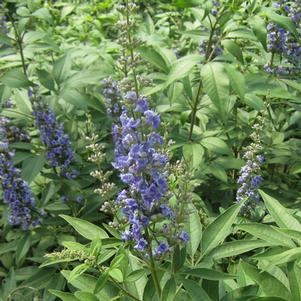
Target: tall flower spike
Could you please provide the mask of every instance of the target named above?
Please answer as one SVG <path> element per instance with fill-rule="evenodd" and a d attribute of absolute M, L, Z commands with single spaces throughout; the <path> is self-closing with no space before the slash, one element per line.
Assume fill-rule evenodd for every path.
<path fill-rule="evenodd" d="M 237 202 L 246 201 L 242 209 L 242 214 L 246 215 L 250 214 L 252 209 L 256 206 L 260 200 L 258 189 L 261 184 L 263 180 L 261 173 L 261 166 L 265 160 L 264 156 L 262 153 L 262 146 L 260 142 L 259 132 L 262 131 L 262 123 L 256 123 L 253 127 L 254 132 L 252 133 L 251 138 L 253 141 L 250 145 L 246 147 L 246 150 L 243 156 L 247 163 L 241 168 L 239 177 L 238 182 L 240 186 L 237 192 L 236 198 Z"/>
<path fill-rule="evenodd" d="M 123 231 L 122 236 L 123 240 L 132 242 L 136 251 L 145 252 L 151 249 L 155 255 L 160 256 L 168 252 L 175 241 L 186 243 L 189 239 L 188 234 L 181 229 L 176 223 L 176 214 L 168 202 L 168 158 L 163 149 L 163 137 L 157 131 L 160 125 L 160 118 L 158 114 L 149 108 L 149 103 L 147 98 L 136 94 L 134 91 L 128 91 L 122 98 L 122 108 L 119 116 L 112 126 L 113 138 L 115 146 L 115 159 L 112 163 L 113 167 L 119 171 L 121 180 L 128 188 L 121 191 L 116 200 L 115 205 L 121 209 L 123 217 L 126 221 L 128 226 Z M 161 222 L 160 226 L 157 222 Z"/>
<path fill-rule="evenodd" d="M 35 119 L 35 124 L 39 130 L 42 143 L 44 144 L 46 148 L 47 158 L 49 166 L 54 168 L 58 168 L 60 176 L 70 179 L 77 178 L 78 172 L 72 165 L 76 162 L 74 153 L 72 149 L 70 140 L 68 135 L 64 131 L 62 123 L 57 122 L 54 111 L 47 106 L 40 103 L 34 103 L 33 107 L 34 107 L 33 115 Z"/>
<path fill-rule="evenodd" d="M 3 192 L 3 201 L 9 206 L 9 213 L 8 220 L 11 225 L 21 226 L 23 229 L 27 229 L 32 226 L 33 227 L 37 226 L 40 222 L 40 218 L 36 217 L 36 204 L 31 190 L 27 182 L 22 179 L 20 170 L 14 166 L 13 162 L 14 152 L 9 149 L 9 139 L 7 135 L 7 124 L 10 120 L 4 117 L 0 117 L 0 181 Z"/>

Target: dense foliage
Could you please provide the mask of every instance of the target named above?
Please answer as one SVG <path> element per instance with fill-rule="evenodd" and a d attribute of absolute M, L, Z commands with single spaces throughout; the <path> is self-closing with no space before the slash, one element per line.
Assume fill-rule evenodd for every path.
<path fill-rule="evenodd" d="M 228 0 L 212 1 L 199 0 L 149 1 L 112 0 L 94 1 L 68 0 L 49 1 L 37 0 L 3 0 L 0 5 L 0 229 L 0 300 L 127 301 L 219 301 L 246 300 L 301 301 L 301 182 L 301 1 Z"/>

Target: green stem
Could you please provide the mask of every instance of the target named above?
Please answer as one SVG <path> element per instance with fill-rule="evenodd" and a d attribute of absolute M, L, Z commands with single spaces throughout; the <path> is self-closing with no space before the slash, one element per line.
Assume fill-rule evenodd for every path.
<path fill-rule="evenodd" d="M 129 8 L 128 4 L 128 0 L 126 0 L 126 15 L 127 29 L 128 43 L 130 55 L 132 67 L 133 76 L 134 80 L 135 90 L 137 97 L 139 96 L 139 91 L 137 78 L 136 71 L 134 65 L 134 60 L 135 62 L 134 56 L 133 46 L 133 41 L 131 36 L 130 23 Z"/>
<path fill-rule="evenodd" d="M 214 24 L 213 25 L 209 15 L 210 26 L 211 24 L 211 30 L 206 51 L 205 58 L 205 63 L 206 63 L 211 60 L 213 50 L 212 52 L 211 49 L 212 41 L 214 34 L 214 33 L 218 24 L 218 22 L 223 11 L 221 11 L 221 13 L 219 17 L 216 20 Z M 192 135 L 195 122 L 196 118 L 196 115 L 200 99 L 199 99 L 201 91 L 202 85 L 202 81 L 200 81 L 196 98 L 192 111 L 190 129 L 189 134 L 189 138 L 190 142 L 192 139 Z"/>
<path fill-rule="evenodd" d="M 15 33 L 17 46 L 20 52 L 21 60 L 22 64 L 22 68 L 25 75 L 27 78 L 27 72 L 25 60 L 24 54 L 23 43 L 23 39 L 20 35 L 16 27 L 13 17 L 10 17 L 12 24 Z"/>
<path fill-rule="evenodd" d="M 191 142 L 192 140 L 193 129 L 195 124 L 196 119 L 196 115 L 198 107 L 200 100 L 200 96 L 202 85 L 202 81 L 200 81 L 196 97 L 194 105 L 192 109 L 192 112 L 190 125 L 189 136 L 188 138 Z"/>
<path fill-rule="evenodd" d="M 147 248 L 150 261 L 150 268 L 156 291 L 159 298 L 159 300 L 161 300 L 161 296 L 162 292 L 161 293 L 161 288 L 159 280 L 157 273 L 155 264 L 152 252 L 151 241 L 148 230 L 149 229 L 145 228 L 145 232 L 148 244 L 148 246 Z"/>

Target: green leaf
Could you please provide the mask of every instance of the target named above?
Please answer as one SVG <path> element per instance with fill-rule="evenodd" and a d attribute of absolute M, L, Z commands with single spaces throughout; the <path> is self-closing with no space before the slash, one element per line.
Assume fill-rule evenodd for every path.
<path fill-rule="evenodd" d="M 203 234 L 201 242 L 201 246 L 203 254 L 207 253 L 215 247 L 231 233 L 231 227 L 235 220 L 240 210 L 242 203 L 239 204 L 236 204 L 232 206 L 214 220 L 205 230 Z"/>
<path fill-rule="evenodd" d="M 206 279 L 216 281 L 228 279 L 232 279 L 236 277 L 235 275 L 226 274 L 219 271 L 214 270 L 206 268 L 196 268 L 192 269 L 188 269 L 183 271 L 182 273 L 186 275 L 189 275 L 199 277 L 203 279 Z"/>
<path fill-rule="evenodd" d="M 213 249 L 208 255 L 210 258 L 214 258 L 217 259 L 235 256 L 248 252 L 257 248 L 265 247 L 270 245 L 269 243 L 261 240 L 250 240 L 244 239 L 246 240 L 239 240 L 228 242 L 225 243 Z"/>
<path fill-rule="evenodd" d="M 85 87 L 89 85 L 94 85 L 98 83 L 101 79 L 105 77 L 106 76 L 102 74 L 98 71 L 86 70 L 82 70 L 84 71 L 79 71 L 74 74 L 68 78 L 68 79 L 65 83 L 65 85 L 69 87 L 80 88 Z"/>
<path fill-rule="evenodd" d="M 222 43 L 222 44 L 228 52 L 238 59 L 243 65 L 244 63 L 243 54 L 241 48 L 238 46 L 239 45 L 231 40 L 224 40 Z"/>
<path fill-rule="evenodd" d="M 156 48 L 148 46 L 143 46 L 138 48 L 141 56 L 156 67 L 162 71 L 166 73 L 168 73 L 169 72 L 169 68 L 168 64 L 165 59 L 163 55 Z"/>
<path fill-rule="evenodd" d="M 17 246 L 17 241 L 16 240 L 6 243 L 1 243 L 0 246 L 0 255 L 2 255 L 9 252 L 15 251 Z"/>
<path fill-rule="evenodd" d="M 25 92 L 24 90 L 20 91 L 21 90 L 16 90 L 14 99 L 19 110 L 23 113 L 31 116 L 32 108 L 32 106 L 30 101 L 28 98 L 27 91 Z"/>
<path fill-rule="evenodd" d="M 144 291 L 147 281 L 147 275 L 141 273 L 139 278 L 134 281 L 131 282 L 126 280 L 129 278 L 127 276 L 125 280 L 125 285 L 128 290 L 129 291 L 140 300 L 144 300 L 143 297 Z M 128 272 L 130 272 L 130 275 L 136 271 L 140 269 L 141 267 L 141 263 L 139 259 L 138 259 L 134 256 L 128 251 L 127 250 L 128 268 Z M 137 276 L 137 274 L 135 275 L 133 274 L 133 278 Z"/>
<path fill-rule="evenodd" d="M 180 248 L 180 247 L 178 244 L 175 248 L 173 255 L 172 264 L 172 269 L 175 274 L 183 265 L 184 265 L 186 257 L 186 247 Z"/>
<path fill-rule="evenodd" d="M 301 247 L 297 247 L 297 248 L 290 249 L 275 255 L 270 256 L 266 256 L 265 255 L 264 260 L 266 260 L 272 264 L 275 265 L 280 265 L 293 261 L 297 259 L 301 259 Z M 260 258 L 259 255 L 258 258 Z"/>
<path fill-rule="evenodd" d="M 166 283 L 163 289 L 162 294 L 162 300 L 167 301 L 173 301 L 176 294 L 176 282 L 174 278 L 175 277 L 171 277 Z"/>
<path fill-rule="evenodd" d="M 65 54 L 64 56 L 55 61 L 53 68 L 53 76 L 57 84 L 60 84 L 64 82 L 71 74 L 71 63 L 72 65 L 71 59 L 69 54 Z"/>
<path fill-rule="evenodd" d="M 256 110 L 259 111 L 263 110 L 265 107 L 265 105 L 262 99 L 256 95 L 254 94 L 249 93 L 245 95 L 244 99 L 241 100 L 251 108 Z"/>
<path fill-rule="evenodd" d="M 42 154 L 38 156 L 32 156 L 24 160 L 22 164 L 22 175 L 23 179 L 30 183 L 33 181 L 40 172 L 42 169 L 46 161 L 46 159 L 44 155 Z"/>
<path fill-rule="evenodd" d="M 186 290 L 192 299 L 192 301 L 201 301 L 199 300 L 206 301 L 211 301 L 211 300 L 205 291 L 201 286 L 201 285 L 196 282 L 192 280 L 185 279 L 184 281 L 183 279 L 183 284 Z"/>
<path fill-rule="evenodd" d="M 66 220 L 78 233 L 89 240 L 94 240 L 108 238 L 108 236 L 106 232 L 97 226 L 85 220 L 60 214 L 59 216 Z"/>
<path fill-rule="evenodd" d="M 193 256 L 196 252 L 199 246 L 202 236 L 202 224 L 201 224 L 199 215 L 197 209 L 191 204 L 188 209 L 189 214 L 187 220 L 185 224 L 185 228 L 187 231 L 189 235 L 189 241 L 187 245 L 187 250 L 190 255 Z"/>
<path fill-rule="evenodd" d="M 200 142 L 204 147 L 208 149 L 208 150 L 218 154 L 224 154 L 228 155 L 232 153 L 230 149 L 226 143 L 221 139 L 217 137 L 206 137 L 208 138 L 203 138 Z"/>
<path fill-rule="evenodd" d="M 122 281 L 123 283 L 123 275 L 120 269 L 114 268 L 115 269 L 110 269 L 109 272 L 110 277 L 111 277 L 116 280 L 116 281 L 121 283 Z"/>
<path fill-rule="evenodd" d="M 39 80 L 43 86 L 47 88 L 49 90 L 54 90 L 55 88 L 55 84 L 53 78 L 51 74 L 45 70 L 38 70 L 36 71 L 39 78 Z"/>
<path fill-rule="evenodd" d="M 266 8 L 263 10 L 265 15 L 271 20 L 285 29 L 289 31 L 297 37 L 298 36 L 298 32 L 297 31 L 294 23 L 290 17 L 283 16 L 276 13 L 272 10 L 268 8 Z"/>
<path fill-rule="evenodd" d="M 143 269 L 140 269 L 133 271 L 128 275 L 126 276 L 125 281 L 128 282 L 134 282 L 136 281 L 145 275 L 146 275 L 146 271 Z"/>
<path fill-rule="evenodd" d="M 278 225 L 278 226 L 282 228 L 286 228 L 294 230 L 301 231 L 301 225 L 298 220 L 289 213 L 285 207 L 281 205 L 278 201 L 261 190 L 259 190 L 260 194 L 263 199 L 266 206 L 269 212 L 274 220 Z"/>
<path fill-rule="evenodd" d="M 290 293 L 284 284 L 276 278 L 264 271 L 265 272 L 260 272 L 257 268 L 245 262 L 242 262 L 243 269 L 248 276 L 255 282 L 259 285 L 261 289 L 265 296 L 272 297 L 279 297 L 284 299 L 285 300 L 291 300 L 291 295 Z"/>
<path fill-rule="evenodd" d="M 200 144 L 192 143 L 188 143 L 183 146 L 183 155 L 186 161 L 189 165 L 190 167 L 194 169 L 198 168 L 203 159 L 204 153 L 204 149 Z"/>
<path fill-rule="evenodd" d="M 42 20 L 44 20 L 50 23 L 52 21 L 52 17 L 48 9 L 44 7 L 43 7 L 41 8 L 40 8 L 33 13 L 32 12 L 32 16 L 34 16 Z"/>
<path fill-rule="evenodd" d="M 87 108 L 88 101 L 87 98 L 89 97 L 81 93 L 74 88 L 65 88 L 61 90 L 60 97 L 64 99 L 67 102 L 75 106 L 84 110 Z"/>
<path fill-rule="evenodd" d="M 31 244 L 31 237 L 29 234 L 25 234 L 22 239 L 18 242 L 16 250 L 16 256 L 15 261 L 16 259 L 16 265 L 19 266 L 25 258 L 30 248 Z"/>
<path fill-rule="evenodd" d="M 87 270 L 89 269 L 89 266 L 87 264 L 83 263 L 84 264 L 77 265 L 71 272 L 69 276 L 69 281 L 71 282 L 73 281 Z"/>
<path fill-rule="evenodd" d="M 267 49 L 267 33 L 266 24 L 264 20 L 258 16 L 254 15 L 256 16 L 252 16 L 252 19 L 249 20 L 250 22 L 251 27 L 255 35 L 266 51 Z"/>
<path fill-rule="evenodd" d="M 106 283 L 109 278 L 109 274 L 107 270 L 106 272 L 105 272 L 99 277 L 95 286 L 94 293 L 95 294 L 101 291 L 104 287 Z"/>
<path fill-rule="evenodd" d="M 301 269 L 295 261 L 294 263 L 290 263 L 287 265 L 288 275 L 291 293 L 292 295 L 292 300 L 297 301 L 301 301 L 301 281 L 300 283 L 301 275 Z"/>
<path fill-rule="evenodd" d="M 31 83 L 20 69 L 11 69 L 1 78 L 1 82 L 11 88 L 28 88 L 31 84 Z"/>
<path fill-rule="evenodd" d="M 159 300 L 156 294 L 156 291 L 152 277 L 150 277 L 149 276 L 148 281 L 143 292 L 143 301 L 159 301 Z"/>
<path fill-rule="evenodd" d="M 57 290 L 51 289 L 49 289 L 49 292 L 59 298 L 63 301 L 78 301 L 78 300 L 72 293 L 68 293 Z"/>
<path fill-rule="evenodd" d="M 165 85 L 167 86 L 171 84 L 173 82 L 177 80 L 181 79 L 185 77 L 190 73 L 192 68 L 196 65 L 201 62 L 202 58 L 200 55 L 188 55 L 174 62 L 172 66 Z"/>
<path fill-rule="evenodd" d="M 223 64 L 216 62 L 212 62 L 206 64 L 201 71 L 201 79 L 202 77 L 204 91 L 206 92 L 217 109 L 223 118 L 226 119 L 226 113 L 228 112 L 229 100 L 229 79 L 224 69 Z"/>
<path fill-rule="evenodd" d="M 187 8 L 197 6 L 201 4 L 203 4 L 203 0 L 175 0 L 173 4 L 174 5 L 181 8 Z"/>
<path fill-rule="evenodd" d="M 257 224 L 253 223 L 255 224 L 240 224 L 236 227 L 238 228 L 249 233 L 254 236 L 268 242 L 272 245 L 286 246 L 290 247 L 294 247 L 295 245 L 292 241 L 287 235 L 283 234 L 279 231 L 276 230 L 278 229 L 271 226 L 263 224 Z"/>
<path fill-rule="evenodd" d="M 301 244 L 301 232 L 296 230 L 289 229 L 283 228 L 277 228 L 277 231 L 281 232 L 289 236 L 291 239 L 296 240 L 299 244 L 300 246 Z"/>
<path fill-rule="evenodd" d="M 74 294 L 77 299 L 81 301 L 99 301 L 99 299 L 91 293 L 89 292 L 75 292 L 75 294 Z"/>
<path fill-rule="evenodd" d="M 243 100 L 245 96 L 245 89 L 246 91 L 245 82 L 245 78 L 243 74 L 235 69 L 233 66 L 227 64 L 226 66 L 225 64 L 225 68 L 229 77 L 231 86 L 235 93 L 237 93 L 238 96 L 239 94 L 240 99 Z"/>
<path fill-rule="evenodd" d="M 76 278 L 75 280 L 69 281 L 70 271 L 62 270 L 64 271 L 61 271 L 62 275 L 66 278 L 67 281 L 71 283 L 71 285 L 80 290 L 87 292 L 93 293 L 94 290 L 96 285 L 97 279 L 94 277 L 90 275 L 83 274 Z M 105 286 L 99 293 L 95 294 L 96 296 L 100 298 L 100 300 L 108 301 L 115 296 L 118 292 L 116 288 L 112 285 L 107 282 Z"/>

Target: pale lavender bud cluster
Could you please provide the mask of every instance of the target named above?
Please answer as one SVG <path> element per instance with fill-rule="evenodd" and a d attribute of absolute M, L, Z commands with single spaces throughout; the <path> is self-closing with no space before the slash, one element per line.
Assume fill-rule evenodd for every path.
<path fill-rule="evenodd" d="M 260 200 L 258 189 L 261 184 L 263 180 L 261 173 L 261 166 L 265 161 L 264 155 L 262 153 L 262 147 L 260 143 L 259 133 L 262 129 L 262 126 L 256 123 L 253 127 L 254 131 L 251 136 L 251 138 L 253 141 L 250 145 L 246 147 L 246 150 L 243 156 L 247 163 L 241 168 L 239 175 L 238 181 L 237 181 L 240 186 L 237 191 L 236 198 L 237 202 L 245 201 L 242 211 L 245 214 L 249 213 L 248 211 L 255 207 Z"/>
<path fill-rule="evenodd" d="M 160 118 L 158 114 L 149 108 L 149 102 L 148 98 L 138 95 L 133 91 L 128 91 L 122 98 L 122 106 L 120 114 L 116 122 L 113 123 L 112 128 L 113 139 L 115 144 L 115 159 L 112 166 L 119 171 L 121 180 L 128 188 L 121 191 L 118 195 L 116 202 L 120 207 L 128 226 L 123 232 L 122 237 L 123 241 L 129 241 L 134 243 L 134 249 L 143 252 L 155 249 L 154 254 L 160 256 L 169 251 L 171 243 L 176 240 L 186 243 L 188 239 L 187 235 L 175 225 L 175 213 L 168 202 L 168 183 L 167 178 L 169 173 L 166 167 L 168 162 L 168 158 L 163 149 L 164 138 L 157 132 L 160 125 Z M 111 102 L 111 106 L 116 105 Z M 160 227 L 157 222 L 161 222 Z"/>
<path fill-rule="evenodd" d="M 110 78 L 108 79 L 104 79 L 102 82 L 103 87 L 103 91 L 102 91 L 106 101 L 106 107 L 107 113 L 110 117 L 113 114 L 118 114 L 120 110 L 119 104 L 121 100 L 121 94 L 117 81 L 113 80 Z"/>

